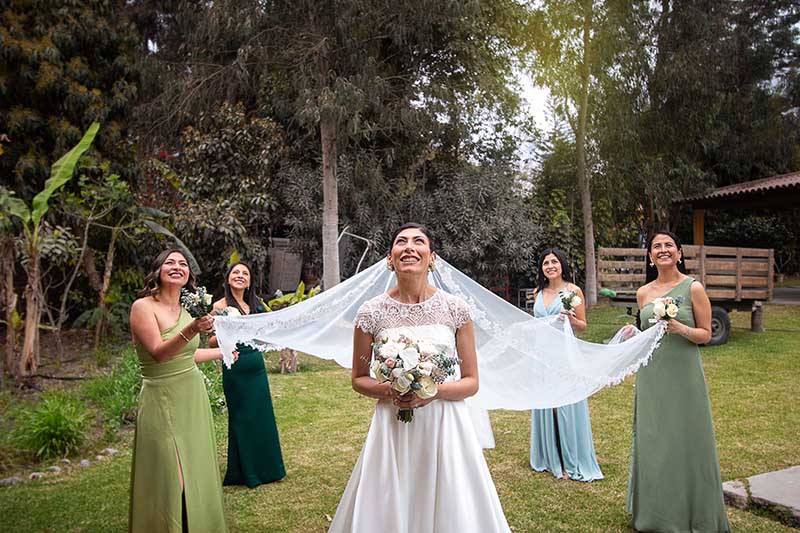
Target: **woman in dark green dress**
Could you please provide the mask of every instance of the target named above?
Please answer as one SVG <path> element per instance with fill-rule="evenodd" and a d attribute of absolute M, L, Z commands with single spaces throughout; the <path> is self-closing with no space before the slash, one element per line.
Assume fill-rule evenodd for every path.
<path fill-rule="evenodd" d="M 229 416 L 227 472 L 223 481 L 223 485 L 245 485 L 252 489 L 259 485 L 280 480 L 286 476 L 263 356 L 260 351 L 243 345 L 238 345 L 238 361 L 229 369 L 223 367 L 223 385 Z M 252 270 L 246 263 L 238 262 L 227 271 L 224 284 L 225 296 L 214 304 L 214 311 L 223 314 L 240 314 L 244 315 L 267 311 L 250 287 Z M 212 338 L 210 344 L 216 347 L 216 339 Z"/>
<path fill-rule="evenodd" d="M 651 327 L 662 313 L 660 298 L 673 297 L 679 309 L 662 308 L 669 315 L 667 331 L 649 364 L 638 372 L 636 380 L 633 437 L 627 507 L 632 519 L 631 526 L 640 531 L 687 532 L 713 532 L 730 530 L 724 505 L 720 472 L 710 406 L 698 346 L 709 341 L 711 334 L 711 305 L 703 286 L 685 274 L 680 240 L 669 231 L 658 231 L 648 242 L 647 283 L 637 291 L 641 329 Z"/>
<path fill-rule="evenodd" d="M 129 531 L 133 533 L 226 531 L 212 414 L 203 376 L 196 363 L 222 358 L 220 349 L 199 349 L 199 332 L 211 332 L 214 318 L 208 315 L 193 320 L 186 310 L 181 307 L 179 298 L 182 286 L 194 291 L 194 277 L 185 256 L 178 250 L 167 250 L 157 257 L 138 299 L 132 304 L 130 319 L 134 345 L 141 364 L 142 379 L 133 449 L 129 519 Z"/>

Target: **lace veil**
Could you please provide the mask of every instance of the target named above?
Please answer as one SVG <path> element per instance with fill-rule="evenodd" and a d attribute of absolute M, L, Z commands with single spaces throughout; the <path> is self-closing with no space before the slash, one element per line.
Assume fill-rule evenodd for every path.
<path fill-rule="evenodd" d="M 468 400 L 473 406 L 489 409 L 509 409 L 520 410 L 558 407 L 580 401 L 606 386 L 618 383 L 647 363 L 664 333 L 664 326 L 653 327 L 623 342 L 607 344 L 594 344 L 577 339 L 568 329 L 568 323 L 556 323 L 551 319 L 537 319 L 502 299 L 439 258 L 436 271 L 429 276 L 429 281 L 439 289 L 462 298 L 470 307 L 475 326 L 480 385 L 479 393 Z M 237 342 L 260 348 L 286 347 L 336 362 L 347 369 L 351 366 L 353 330 L 358 309 L 366 301 L 385 292 L 395 284 L 395 275 L 387 269 L 385 258 L 367 269 L 317 296 L 276 312 L 238 317 L 217 317 L 214 322 L 217 338 L 229 368 Z"/>

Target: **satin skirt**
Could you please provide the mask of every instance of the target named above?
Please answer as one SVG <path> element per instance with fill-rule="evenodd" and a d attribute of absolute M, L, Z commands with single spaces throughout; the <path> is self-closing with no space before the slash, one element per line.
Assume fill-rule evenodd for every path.
<path fill-rule="evenodd" d="M 365 443 L 334 516 L 328 533 L 356 532 L 361 533 L 477 533 L 510 532 L 468 409 L 463 401 L 439 401 L 416 410 L 410 424 L 396 420 L 396 407 L 388 402 L 378 402 Z"/>

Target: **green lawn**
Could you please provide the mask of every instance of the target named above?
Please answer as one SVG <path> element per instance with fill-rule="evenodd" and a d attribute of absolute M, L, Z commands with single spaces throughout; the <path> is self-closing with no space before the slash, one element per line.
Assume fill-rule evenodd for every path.
<path fill-rule="evenodd" d="M 373 402 L 356 394 L 350 387 L 348 371 L 326 362 L 304 357 L 302 371 L 294 375 L 272 374 L 270 378 L 288 475 L 286 481 L 253 489 L 225 487 L 225 504 L 231 531 L 324 532 L 346 483 L 368 430 Z M 749 315 L 733 314 L 734 329 L 728 345 L 701 350 L 711 397 L 722 473 L 725 480 L 800 464 L 800 446 L 796 432 L 800 424 L 795 388 L 800 376 L 800 308 L 768 307 L 765 318 L 767 333 L 753 334 L 747 330 Z M 517 532 L 540 531 L 629 531 L 624 510 L 631 431 L 633 378 L 623 384 L 603 391 L 590 399 L 596 449 L 606 480 L 589 484 L 557 480 L 548 474 L 533 473 L 528 466 L 530 415 L 526 412 L 493 412 L 491 416 L 498 447 L 485 453 L 510 525 Z M 75 468 L 63 475 L 0 490 L 0 531 L 121 531 L 126 528 L 131 432 L 123 434 L 120 456 L 87 469 Z M 729 508 L 730 525 L 738 531 L 792 531 L 769 517 Z M 623 320 L 623 310 L 602 307 L 590 313 L 589 339 L 600 340 L 611 335 Z M 218 419 L 219 465 L 224 469 L 226 424 L 224 416 Z M 274 370 L 276 361 L 269 361 L 269 369 Z"/>

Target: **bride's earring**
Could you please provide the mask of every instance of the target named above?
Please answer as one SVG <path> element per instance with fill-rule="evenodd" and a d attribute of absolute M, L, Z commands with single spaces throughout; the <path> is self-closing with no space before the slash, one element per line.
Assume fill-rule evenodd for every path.
<path fill-rule="evenodd" d="M 434 272 L 436 268 L 434 262 L 430 262 L 428 268 L 429 272 Z"/>
<path fill-rule="evenodd" d="M 387 260 L 387 269 L 390 271 L 394 271 L 394 267 L 391 262 L 388 262 Z"/>

